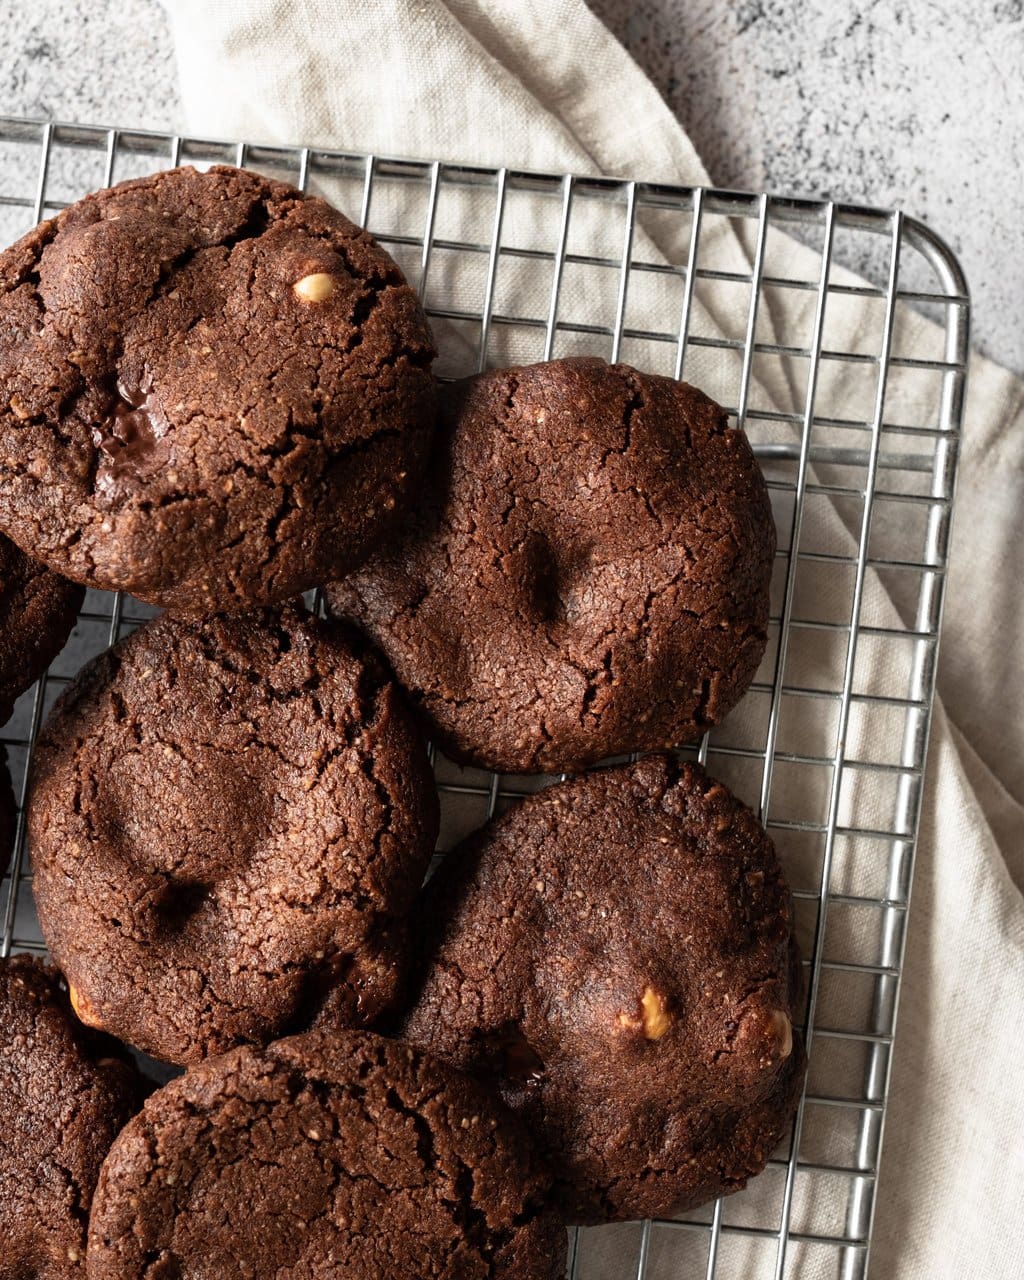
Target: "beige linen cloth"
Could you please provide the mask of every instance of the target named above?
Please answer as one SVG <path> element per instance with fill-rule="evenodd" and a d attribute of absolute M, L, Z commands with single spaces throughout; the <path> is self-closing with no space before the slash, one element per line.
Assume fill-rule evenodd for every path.
<path fill-rule="evenodd" d="M 1024 1276 L 1024 1228 L 1019 1215 L 1024 1177 L 1024 747 L 1024 692 L 1020 656 L 1024 635 L 1024 385 L 980 356 L 972 362 L 941 663 L 870 1271 L 881 1279 Z M 167 0 L 177 44 L 187 130 L 203 136 L 310 144 L 389 154 L 697 185 L 709 180 L 687 136 L 637 66 L 579 0 L 392 0 Z M 595 1235 L 580 1267 L 584 1280 L 636 1274 L 636 1230 L 616 1227 Z M 729 355 L 698 353 L 685 375 L 713 393 L 735 375 Z M 817 276 L 817 257 L 794 241 L 783 244 L 775 272 Z M 835 1275 L 835 1256 L 793 1249 L 787 1275 Z M 637 234 L 645 255 L 681 259 L 671 231 L 645 224 Z M 651 1256 L 650 1276 L 690 1275 L 681 1232 L 678 1245 Z M 800 402 L 791 378 L 765 374 L 755 392 L 779 408 Z M 899 322 L 905 340 L 935 352 L 935 333 L 927 321 L 906 313 Z M 832 317 L 855 350 L 864 316 L 854 298 Z M 819 389 L 819 413 L 858 394 L 838 373 Z M 719 1274 L 761 1275 L 768 1256 L 752 1247 L 749 1258 L 734 1253 Z M 901 605 L 871 580 L 867 588 L 876 621 L 892 620 Z M 490 357 L 536 359 L 541 352 L 497 334 Z M 698 289 L 697 307 L 704 324 L 726 328 L 735 320 Z M 791 311 L 764 316 L 765 336 L 805 324 L 792 300 Z M 833 512 L 821 531 L 839 548 L 855 546 L 850 531 Z M 868 794 L 843 800 L 866 825 L 880 799 Z M 456 296 L 460 286 L 439 269 L 431 281 L 432 299 Z M 794 1207 L 812 1231 L 830 1206 L 813 1204 Z M 827 611 L 833 584 L 822 578 L 808 604 Z M 607 307 L 581 285 L 566 307 Z M 838 868 L 848 884 L 857 885 L 859 870 Z M 851 745 L 871 731 L 852 724 Z M 742 232 L 730 251 L 750 252 Z M 651 297 L 652 316 L 669 301 Z M 796 295 L 802 308 L 814 304 L 812 295 Z M 457 347 L 456 332 L 438 338 Z"/>

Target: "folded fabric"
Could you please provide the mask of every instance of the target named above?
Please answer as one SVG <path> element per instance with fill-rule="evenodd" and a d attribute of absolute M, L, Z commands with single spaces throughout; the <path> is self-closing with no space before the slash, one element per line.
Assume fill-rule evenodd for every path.
<path fill-rule="evenodd" d="M 942 654 L 872 1253 L 872 1274 L 904 1280 L 973 1275 L 1007 1279 L 1024 1274 L 1024 1242 L 1015 1224 L 1024 1174 L 1024 1084 L 1019 1029 L 1024 1008 L 1024 745 L 1024 686 L 1017 652 L 1024 638 L 1024 383 L 977 356 L 971 367 Z M 580 0 L 409 0 L 383 5 L 361 0 L 166 0 L 177 45 L 187 131 L 195 135 L 326 146 L 378 153 L 567 172 L 609 174 L 691 186 L 709 181 L 684 131 L 636 65 Z M 634 1274 L 640 1228 L 626 1226 L 592 1234 L 580 1261 L 583 1280 Z M 706 353 L 685 368 L 687 377 L 711 390 L 737 376 L 726 353 Z M 685 262 L 669 228 L 644 221 L 635 251 Z M 802 391 L 781 374 L 762 377 L 758 390 L 768 403 L 788 409 Z M 935 350 L 932 322 L 908 310 L 899 316 L 906 345 Z M 786 273 L 798 277 L 819 263 L 815 253 L 793 239 L 781 251 Z M 770 335 L 795 330 L 807 294 L 764 317 Z M 834 1254 L 823 1264 L 810 1249 L 792 1252 L 792 1275 L 834 1275 Z M 511 335 L 495 335 L 489 357 L 537 359 L 539 353 Z M 679 1275 L 687 1255 L 682 1241 L 674 1252 L 650 1256 L 647 1275 Z M 844 344 L 855 344 L 867 323 L 855 299 L 839 315 Z M 897 618 L 901 603 L 873 579 L 871 597 L 880 622 Z M 815 411 L 825 415 L 851 391 L 840 377 L 820 388 Z M 766 1259 L 754 1243 L 747 1258 L 732 1251 L 728 1273 L 759 1275 Z M 729 324 L 717 295 L 699 289 L 696 304 L 710 325 Z M 548 284 L 526 277 L 511 288 L 517 305 L 537 308 L 536 290 Z M 433 299 L 461 286 L 438 266 L 429 281 Z M 723 250 L 749 256 L 749 238 L 723 227 Z M 827 534 L 849 550 L 857 542 L 833 511 Z M 582 283 L 567 308 L 608 307 Z M 440 335 L 455 369 L 462 352 L 456 328 Z M 826 1219 L 830 1205 L 795 1207 L 813 1223 Z M 870 750 L 872 727 L 854 725 L 852 742 Z M 864 818 L 883 798 L 859 796 Z M 808 675 L 828 657 L 810 653 Z M 821 583 L 820 607 L 829 607 L 829 585 Z M 669 302 L 654 291 L 652 314 Z"/>

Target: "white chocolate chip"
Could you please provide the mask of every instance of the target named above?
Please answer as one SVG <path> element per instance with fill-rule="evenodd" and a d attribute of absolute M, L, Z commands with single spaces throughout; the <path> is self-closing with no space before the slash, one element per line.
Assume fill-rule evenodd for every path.
<path fill-rule="evenodd" d="M 303 277 L 293 285 L 293 290 L 296 296 L 303 302 L 313 303 L 325 301 L 332 296 L 336 288 L 335 278 L 327 272 L 317 272 Z"/>

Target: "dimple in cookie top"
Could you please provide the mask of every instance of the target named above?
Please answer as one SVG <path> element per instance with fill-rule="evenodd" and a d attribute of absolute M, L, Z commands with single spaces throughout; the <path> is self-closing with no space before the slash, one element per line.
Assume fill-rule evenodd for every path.
<path fill-rule="evenodd" d="M 691 741 L 724 718 L 753 678 L 766 646 L 775 533 L 767 488 L 744 433 L 728 429 L 725 411 L 692 386 L 595 359 L 574 358 L 488 372 L 443 389 L 437 445 L 423 494 L 399 535 L 327 593 L 333 609 L 356 620 L 381 646 L 437 742 L 455 759 L 506 772 L 571 772 L 606 757 Z"/>
<path fill-rule="evenodd" d="M 437 803 L 426 752 L 396 688 L 372 653 L 360 651 L 343 630 L 292 606 L 195 622 L 163 616 L 135 632 L 84 669 L 58 702 L 37 741 L 31 781 L 28 823 L 36 902 L 44 938 L 70 982 L 80 1016 L 161 1059 L 184 1064 L 248 1040 L 262 1042 L 320 1019 L 336 1025 L 369 1025 L 395 1002 L 403 986 L 406 916 L 427 868 L 437 829 Z"/>

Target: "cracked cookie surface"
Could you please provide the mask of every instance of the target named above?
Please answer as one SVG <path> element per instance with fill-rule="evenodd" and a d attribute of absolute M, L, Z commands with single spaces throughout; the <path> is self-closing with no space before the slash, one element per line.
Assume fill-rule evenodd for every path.
<path fill-rule="evenodd" d="M 509 772 L 568 772 L 610 756 L 691 741 L 726 714 L 753 678 L 765 647 L 775 534 L 766 486 L 745 436 L 727 428 L 725 413 L 689 385 L 583 358 L 490 372 L 442 390 L 441 426 L 425 492 L 397 541 L 327 592 L 332 609 L 357 621 L 383 649 L 439 745 L 455 759 Z"/>
<path fill-rule="evenodd" d="M 396 264 L 372 239 L 324 201 L 253 173 L 218 166 L 203 174 L 186 167 L 127 182 L 87 197 L 35 229 L 0 256 L 0 526 L 22 549 L 54 570 L 89 586 L 127 590 L 140 598 L 191 615 L 278 602 L 316 584 L 330 565 L 339 575 L 358 562 L 412 493 L 423 468 L 433 423 L 432 342 L 423 312 Z"/>
<path fill-rule="evenodd" d="M 529 796 L 450 855 L 429 883 L 419 910 L 421 989 L 399 1033 L 480 1076 L 521 1116 L 554 1170 L 557 1201 L 570 1220 L 592 1222 L 671 1215 L 740 1188 L 761 1169 L 790 1124 L 804 1074 L 803 1042 L 794 1027 L 801 974 L 792 930 L 790 897 L 771 843 L 751 812 L 700 769 L 657 754 L 632 765 L 595 772 Z"/>
<path fill-rule="evenodd" d="M 119 1045 L 81 1025 L 73 1016 L 57 970 L 34 958 L 22 956 L 0 961 L 0 1243 L 0 1280 L 69 1280 L 85 1276 L 86 1234 L 90 1206 L 102 1160 L 116 1135 L 143 1100 L 143 1082 Z"/>
<path fill-rule="evenodd" d="M 37 679 L 61 650 L 75 623 L 84 595 L 83 588 L 52 572 L 25 555 L 8 539 L 0 535 L 0 725 L 10 718 L 17 697 Z"/>
<path fill-rule="evenodd" d="M 147 624 L 88 666 L 58 701 L 37 742 L 30 788 L 29 839 L 34 869 L 33 888 L 44 938 L 71 985 L 79 1016 L 162 1060 L 185 1064 L 245 1041 L 266 1041 L 321 1019 L 325 1025 L 367 1025 L 391 1007 L 401 990 L 406 950 L 405 918 L 429 863 L 437 830 L 437 800 L 425 750 L 401 697 L 373 653 L 356 651 L 346 630 L 292 606 L 191 622 L 165 616 Z"/>
<path fill-rule="evenodd" d="M 283 1277 L 358 1280 L 556 1280 L 565 1274 L 566 1231 L 543 1207 L 549 1180 L 512 1118 L 473 1082 L 412 1047 L 365 1033 L 313 1034 L 278 1041 L 264 1049 L 242 1048 L 203 1063 L 150 1098 L 141 1114 L 125 1129 L 105 1163 L 91 1221 L 88 1280 L 200 1280 L 260 1280 Z"/>

